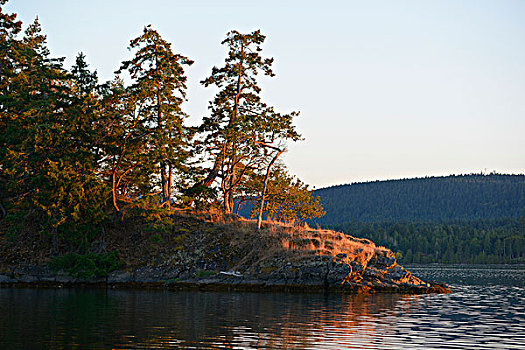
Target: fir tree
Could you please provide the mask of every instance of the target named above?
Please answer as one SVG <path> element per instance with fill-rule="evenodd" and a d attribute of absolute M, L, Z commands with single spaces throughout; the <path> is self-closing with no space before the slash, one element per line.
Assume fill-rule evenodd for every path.
<path fill-rule="evenodd" d="M 242 34 L 237 31 L 230 31 L 222 44 L 227 46 L 229 51 L 224 66 L 213 68 L 210 76 L 201 83 L 205 86 L 214 85 L 220 89 L 209 107 L 211 115 L 205 118 L 199 130 L 204 136 L 202 144 L 204 149 L 213 165 L 206 178 L 195 185 L 209 187 L 216 178 L 220 179 L 223 209 L 227 213 L 232 212 L 235 192 L 249 170 L 261 167 L 266 168 L 276 154 L 284 150 L 284 141 L 288 139 L 296 141 L 301 138 L 292 124 L 293 117 L 299 113 L 282 114 L 275 112 L 273 107 L 269 106 L 260 99 L 261 89 L 256 77 L 260 73 L 271 77 L 275 76 L 271 68 L 274 58 L 263 58 L 260 54 L 265 37 L 258 30 L 248 34 Z"/>
<path fill-rule="evenodd" d="M 171 45 L 163 39 L 157 31 L 148 26 L 143 31 L 142 35 L 131 41 L 130 45 L 131 49 L 137 49 L 134 58 L 124 62 L 117 73 L 127 71 L 133 80 L 133 84 L 129 88 L 129 93 L 138 105 L 136 112 L 139 116 L 139 122 L 148 136 L 143 140 L 149 144 L 148 155 L 149 161 L 157 165 L 160 184 L 160 191 L 163 204 L 169 207 L 171 201 L 174 170 L 179 173 L 184 172 L 189 154 L 188 146 L 191 135 L 189 128 L 185 127 L 183 121 L 187 115 L 182 111 L 181 106 L 186 96 L 186 77 L 184 73 L 184 66 L 190 66 L 193 62 L 186 57 L 172 52 Z"/>
<path fill-rule="evenodd" d="M 18 67 L 17 58 L 15 54 L 20 45 L 20 41 L 16 39 L 17 34 L 21 32 L 21 27 L 22 23 L 16 19 L 17 15 L 13 14 L 4 13 L 3 7 L 7 2 L 7 0 L 0 0 L 0 218 L 6 216 L 7 212 L 4 206 L 9 199 L 9 186 L 12 185 L 12 177 L 8 175 L 8 165 L 6 161 L 12 139 L 16 134 L 16 128 L 12 123 L 10 109 L 11 101 L 15 92 L 11 84 Z"/>
<path fill-rule="evenodd" d="M 5 112 L 9 119 L 6 130 L 6 142 L 8 146 L 2 166 L 3 171 L 7 177 L 7 192 L 10 199 L 10 204 L 20 211 L 31 212 L 35 210 L 40 214 L 44 231 L 52 232 L 55 253 L 57 252 L 60 238 L 86 243 L 87 238 L 84 223 L 96 224 L 102 220 L 104 215 L 103 205 L 104 191 L 96 176 L 96 163 L 91 150 L 92 140 L 91 114 L 86 111 L 84 99 L 72 89 L 72 78 L 62 66 L 63 58 L 51 58 L 46 43 L 46 36 L 42 34 L 38 17 L 26 30 L 23 38 L 19 43 L 13 59 L 16 64 L 14 72 L 9 81 L 10 92 L 4 98 Z"/>

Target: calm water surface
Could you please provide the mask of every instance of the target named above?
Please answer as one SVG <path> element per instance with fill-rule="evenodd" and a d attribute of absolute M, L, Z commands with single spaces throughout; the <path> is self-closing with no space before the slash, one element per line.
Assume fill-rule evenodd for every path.
<path fill-rule="evenodd" d="M 29 289 L 0 289 L 0 349 L 142 349 L 156 348 L 255 349 L 525 349 L 525 267 L 477 266 L 429 267 L 410 266 L 410 270 L 419 277 L 451 283 L 455 293 L 447 295 L 349 295 L 168 292 L 164 291 L 129 291 L 74 289 L 45 290 Z"/>

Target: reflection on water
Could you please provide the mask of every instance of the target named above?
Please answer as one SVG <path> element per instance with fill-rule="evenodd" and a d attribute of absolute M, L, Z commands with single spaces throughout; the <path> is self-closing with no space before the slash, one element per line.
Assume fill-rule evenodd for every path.
<path fill-rule="evenodd" d="M 430 265 L 408 265 L 406 266 L 413 274 L 425 280 L 433 280 L 440 281 L 455 285 L 465 285 L 478 286 L 497 285 L 508 286 L 525 287 L 525 265 Z"/>
<path fill-rule="evenodd" d="M 494 267 L 473 273 L 474 267 L 453 267 L 446 271 L 438 267 L 426 268 L 410 267 L 415 274 L 427 278 L 448 281 L 453 285 L 455 293 L 446 295 L 428 295 L 418 296 L 379 294 L 373 295 L 346 295 L 255 293 L 213 293 L 146 291 L 0 289 L 0 348 L 50 348 L 54 349 L 89 348 L 109 349 L 162 348 L 331 349 L 367 349 L 436 348 L 523 349 L 525 345 L 525 269 L 508 270 Z M 475 281 L 484 281 L 483 288 Z"/>

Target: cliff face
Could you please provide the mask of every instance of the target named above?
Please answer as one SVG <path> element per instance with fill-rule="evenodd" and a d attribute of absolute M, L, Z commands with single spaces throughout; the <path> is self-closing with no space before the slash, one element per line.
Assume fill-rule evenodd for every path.
<path fill-rule="evenodd" d="M 87 281 L 69 276 L 62 271 L 54 272 L 44 265 L 45 259 L 39 262 L 33 259 L 26 262 L 20 261 L 0 269 L 0 284 L 45 284 L 50 285 L 88 283 L 119 287 L 134 286 L 179 289 L 263 290 L 324 291 L 371 292 L 375 291 L 413 293 L 451 292 L 446 286 L 422 281 L 397 264 L 394 254 L 386 248 L 377 246 L 369 240 L 355 238 L 335 231 L 314 229 L 304 226 L 293 226 L 276 223 L 266 223 L 259 232 L 253 222 L 234 217 L 224 218 L 218 222 L 209 216 L 196 216 L 174 215 L 168 227 L 157 231 L 146 230 L 135 222 L 127 225 L 115 226 L 106 239 L 107 249 L 117 249 L 125 265 L 121 270 L 111 272 L 107 277 Z"/>

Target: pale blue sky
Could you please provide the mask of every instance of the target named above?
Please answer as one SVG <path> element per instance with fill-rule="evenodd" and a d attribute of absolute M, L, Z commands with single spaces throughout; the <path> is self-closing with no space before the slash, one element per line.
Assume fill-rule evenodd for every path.
<path fill-rule="evenodd" d="M 198 83 L 209 74 L 213 65 L 222 65 L 226 51 L 220 44 L 227 31 L 234 29 L 247 32 L 259 28 L 267 37 L 263 53 L 274 58 L 277 77 L 263 82 L 263 97 L 280 111 L 302 111 L 296 123 L 306 140 L 292 146 L 284 158 L 289 168 L 303 180 L 318 187 L 358 181 L 490 171 L 525 174 L 525 1 L 458 1 L 392 1 L 304 1 L 192 1 L 10 0 L 6 10 L 16 12 L 26 25 L 38 14 L 54 56 L 66 56 L 68 66 L 80 50 L 86 54 L 88 61 L 104 80 L 110 79 L 121 61 L 130 57 L 127 47 L 130 39 L 139 35 L 144 25 L 151 24 L 173 45 L 173 49 L 195 60 L 195 64 L 187 71 L 189 81 L 188 102 L 184 108 L 191 116 L 189 123 L 196 124 L 207 111 L 208 102 L 216 90 L 202 88 Z"/>

